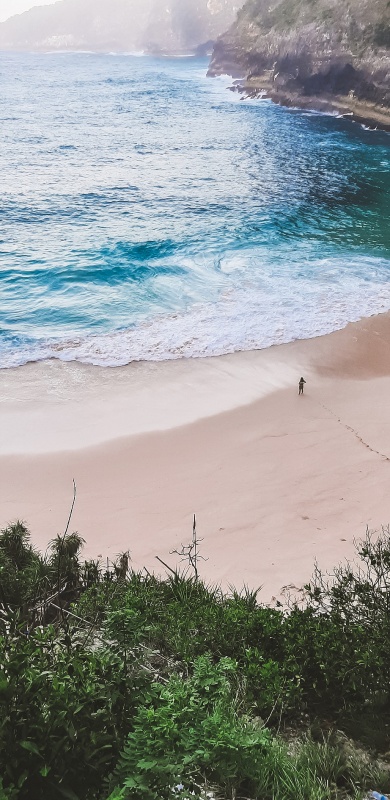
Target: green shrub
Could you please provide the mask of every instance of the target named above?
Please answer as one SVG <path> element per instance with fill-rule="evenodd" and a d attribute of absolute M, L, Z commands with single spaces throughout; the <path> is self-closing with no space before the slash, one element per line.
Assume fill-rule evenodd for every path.
<path fill-rule="evenodd" d="M 170 798 L 171 787 L 180 783 L 199 794 L 201 785 L 217 786 L 225 800 L 236 795 L 267 800 L 324 800 L 353 796 L 369 786 L 387 787 L 359 756 L 349 754 L 342 743 L 325 738 L 288 745 L 269 731 L 286 725 L 296 730 L 316 719 L 321 730 L 339 727 L 373 747 L 390 748 L 390 719 L 388 654 L 390 650 L 390 538 L 387 530 L 375 538 L 370 535 L 357 547 L 358 563 L 337 568 L 329 579 L 317 568 L 302 605 L 275 609 L 259 604 L 256 591 L 226 592 L 177 573 L 164 580 L 145 574 L 127 572 L 127 554 L 104 573 L 96 563 L 80 561 L 82 539 L 74 533 L 56 539 L 46 558 L 33 551 L 26 526 L 18 522 L 0 533 L 0 800 L 51 800 L 60 796 L 81 800 L 97 800 L 106 795 L 104 780 L 113 772 L 110 785 L 116 798 Z"/>
<path fill-rule="evenodd" d="M 44 632 L 36 629 L 33 635 L 25 636 L 21 630 L 18 636 L 0 638 L 0 749 L 4 792 L 10 792 L 14 786 L 17 800 L 53 800 L 53 797 L 96 798 L 101 788 L 102 780 L 112 768 L 118 756 L 147 678 L 126 668 L 119 656 L 107 648 L 85 648 L 77 637 L 73 637 L 69 646 L 60 632 L 49 626 Z"/>
<path fill-rule="evenodd" d="M 255 784 L 260 760 L 265 749 L 269 747 L 271 739 L 269 732 L 238 713 L 240 693 L 237 681 L 237 667 L 230 659 L 223 659 L 214 666 L 209 655 L 196 659 L 192 676 L 186 680 L 174 675 L 166 685 L 156 685 L 148 703 L 139 709 L 131 732 L 112 779 L 112 783 L 117 783 L 123 792 L 123 798 L 142 798 L 146 800 L 161 800 L 172 797 L 172 786 L 184 784 L 187 791 L 199 796 L 200 786 L 206 782 L 216 784 L 229 796 L 240 789 L 251 791 Z"/>

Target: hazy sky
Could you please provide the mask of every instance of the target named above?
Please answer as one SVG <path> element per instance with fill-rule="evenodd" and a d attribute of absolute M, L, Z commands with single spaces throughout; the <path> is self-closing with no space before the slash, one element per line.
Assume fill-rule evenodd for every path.
<path fill-rule="evenodd" d="M 25 11 L 34 6 L 41 5 L 47 5 L 56 1 L 54 0 L 0 0 L 0 22 L 15 14 L 21 13 Z"/>

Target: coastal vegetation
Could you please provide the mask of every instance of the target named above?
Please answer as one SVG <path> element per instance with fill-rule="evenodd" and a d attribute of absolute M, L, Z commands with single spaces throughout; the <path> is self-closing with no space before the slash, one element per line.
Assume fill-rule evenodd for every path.
<path fill-rule="evenodd" d="M 270 5 L 262 0 L 247 0 L 230 29 L 216 41 L 209 70 L 210 75 L 228 73 L 246 78 L 238 88 L 251 95 L 265 92 L 280 104 L 301 106 L 326 111 L 334 109 L 342 113 L 353 114 L 357 120 L 390 129 L 389 54 L 390 14 L 388 0 L 375 0 L 369 4 L 366 0 L 341 0 L 337 4 L 330 0 L 278 0 Z"/>
<path fill-rule="evenodd" d="M 51 800 L 62 797 L 71 800 L 163 800 L 167 798 L 211 798 L 265 800 L 326 800 L 364 797 L 369 789 L 389 790 L 390 692 L 390 535 L 387 529 L 356 544 L 356 563 L 341 565 L 328 577 L 316 565 L 311 583 L 284 604 L 262 605 L 260 592 L 247 589 L 225 591 L 205 584 L 196 573 L 202 564 L 190 561 L 183 571 L 168 566 L 166 578 L 132 570 L 128 553 L 105 565 L 82 559 L 82 537 L 68 531 L 52 540 L 44 556 L 34 549 L 26 526 L 18 521 L 0 533 L 0 800 Z"/>

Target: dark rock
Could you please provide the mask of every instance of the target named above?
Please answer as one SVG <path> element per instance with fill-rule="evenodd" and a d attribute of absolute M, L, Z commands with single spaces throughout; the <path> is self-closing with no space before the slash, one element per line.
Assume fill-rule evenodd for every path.
<path fill-rule="evenodd" d="M 226 73 L 246 78 L 243 84 L 245 92 L 268 93 L 275 101 L 301 105 L 310 99 L 310 107 L 314 106 L 316 98 L 322 98 L 330 108 L 338 108 L 340 102 L 346 113 L 352 113 L 355 117 L 370 118 L 386 125 L 386 116 L 390 124 L 390 3 L 386 0 L 324 0 L 277 0 L 272 6 L 265 0 L 247 0 L 231 28 L 216 41 L 208 72 L 210 76 Z"/>

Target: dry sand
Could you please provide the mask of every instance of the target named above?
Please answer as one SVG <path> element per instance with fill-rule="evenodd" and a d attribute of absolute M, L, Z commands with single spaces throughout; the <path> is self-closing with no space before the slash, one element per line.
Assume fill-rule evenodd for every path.
<path fill-rule="evenodd" d="M 264 586 L 260 597 L 267 601 L 287 584 L 300 585 L 310 578 L 315 557 L 326 569 L 353 553 L 353 539 L 364 535 L 366 524 L 375 529 L 390 522 L 390 316 L 385 314 L 362 321 L 330 335 L 259 351 L 208 359 L 132 365 L 126 368 L 104 369 L 53 361 L 0 372 L 0 445 L 1 527 L 19 517 L 28 523 L 35 543 L 42 548 L 64 528 L 72 497 L 72 478 L 77 483 L 77 501 L 71 527 L 86 539 L 86 554 L 112 557 L 129 547 L 135 568 L 159 569 L 156 554 L 174 566 L 178 558 L 168 552 L 191 539 L 192 512 L 196 512 L 202 552 L 209 559 L 200 565 L 204 578 L 224 584 Z M 307 380 L 304 397 L 298 397 L 297 385 L 301 373 Z"/>

